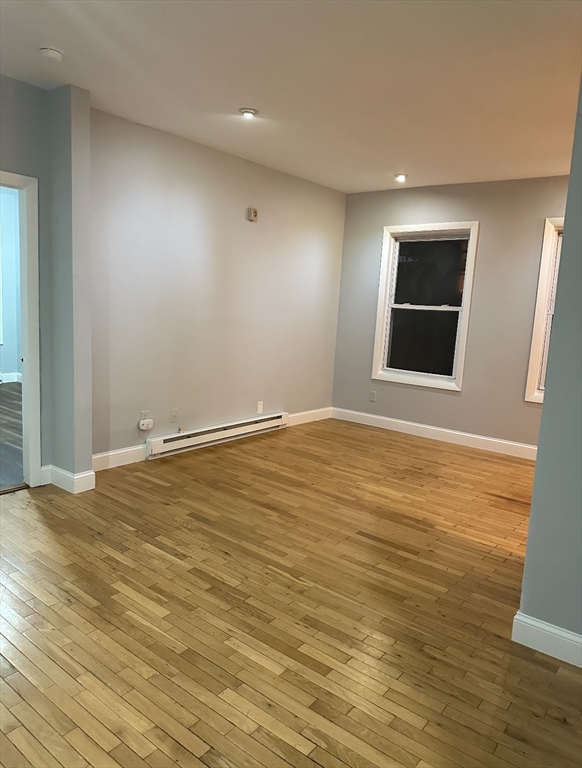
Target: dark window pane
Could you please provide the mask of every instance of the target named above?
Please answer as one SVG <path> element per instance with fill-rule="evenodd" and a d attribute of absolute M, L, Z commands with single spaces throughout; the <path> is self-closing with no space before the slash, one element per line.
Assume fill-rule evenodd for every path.
<path fill-rule="evenodd" d="M 415 304 L 437 306 L 444 305 L 461 306 L 468 244 L 468 240 L 425 240 L 421 241 L 403 241 L 399 243 L 399 251 L 395 298 L 395 304 Z"/>
<path fill-rule="evenodd" d="M 403 370 L 452 376 L 459 314 L 455 311 L 441 311 L 402 309 L 393 309 L 389 345 L 387 367 Z"/>

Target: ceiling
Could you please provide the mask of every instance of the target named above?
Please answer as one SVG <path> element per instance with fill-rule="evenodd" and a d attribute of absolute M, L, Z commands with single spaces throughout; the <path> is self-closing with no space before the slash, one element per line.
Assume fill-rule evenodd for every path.
<path fill-rule="evenodd" d="M 568 174 L 581 63 L 582 3 L 577 0 L 145 0 L 2 0 L 0 7 L 0 66 L 2 73 L 47 89 L 68 82 L 90 90 L 92 106 L 347 193 L 396 187 L 394 173 L 409 173 L 408 186 L 416 186 Z M 44 45 L 64 52 L 61 64 L 40 57 L 38 49 Z M 257 107 L 261 115 L 254 120 L 244 120 L 236 111 L 243 106 Z"/>

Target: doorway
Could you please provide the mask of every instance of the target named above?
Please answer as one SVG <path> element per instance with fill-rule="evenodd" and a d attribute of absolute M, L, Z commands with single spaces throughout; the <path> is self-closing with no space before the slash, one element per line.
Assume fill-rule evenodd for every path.
<path fill-rule="evenodd" d="M 20 487 L 24 485 L 22 434 L 22 378 L 20 268 L 19 224 L 19 194 L 17 189 L 6 187 L 0 187 L 0 491 Z"/>
<path fill-rule="evenodd" d="M 39 326 L 38 233 L 38 184 L 37 179 L 0 171 L 0 494 L 28 486 L 41 485 L 40 417 Z"/>

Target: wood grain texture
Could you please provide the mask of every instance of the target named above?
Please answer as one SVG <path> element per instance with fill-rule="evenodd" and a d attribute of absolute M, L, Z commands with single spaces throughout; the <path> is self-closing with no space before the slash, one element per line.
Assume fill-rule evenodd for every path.
<path fill-rule="evenodd" d="M 533 468 L 530 462 L 344 422 L 325 421 L 160 460 L 104 471 L 97 476 L 97 489 L 74 497 L 50 486 L 2 496 L 2 633 L 0 761 L 2 768 L 171 768 L 346 768 L 575 768 L 581 764 L 581 671 L 509 641 L 512 621 L 519 602 Z"/>
<path fill-rule="evenodd" d="M 22 384 L 18 382 L 0 383 L 0 493 L 12 488 L 24 486 L 23 465 L 22 430 Z"/>

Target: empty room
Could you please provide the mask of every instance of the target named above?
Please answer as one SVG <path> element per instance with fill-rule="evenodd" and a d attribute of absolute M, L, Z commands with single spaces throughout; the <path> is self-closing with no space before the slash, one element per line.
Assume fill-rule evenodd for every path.
<path fill-rule="evenodd" d="M 582 4 L 579 0 L 0 0 L 0 632 L 0 768 L 582 768 L 582 125 L 580 111 Z"/>

